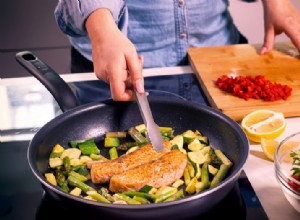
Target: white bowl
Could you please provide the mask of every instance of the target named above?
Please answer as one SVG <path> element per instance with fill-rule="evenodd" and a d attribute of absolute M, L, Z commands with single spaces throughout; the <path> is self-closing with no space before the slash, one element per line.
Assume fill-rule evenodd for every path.
<path fill-rule="evenodd" d="M 292 158 L 290 155 L 291 152 L 297 150 L 298 150 L 300 154 L 300 132 L 297 132 L 284 139 L 279 145 L 277 149 L 276 149 L 274 162 L 275 166 L 275 171 L 276 177 L 279 183 L 286 198 L 293 207 L 300 213 L 300 181 L 292 177 L 292 167 L 294 167 Z M 299 191 L 296 190 L 290 185 L 299 186 Z M 300 170 L 300 165 L 299 168 Z"/>

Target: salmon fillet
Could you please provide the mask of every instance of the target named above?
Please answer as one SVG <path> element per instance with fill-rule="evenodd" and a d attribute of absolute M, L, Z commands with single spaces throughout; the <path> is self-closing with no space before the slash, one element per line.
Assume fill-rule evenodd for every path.
<path fill-rule="evenodd" d="M 113 176 L 110 180 L 109 190 L 115 193 L 119 192 L 132 191 L 139 191 L 143 186 L 148 185 L 157 188 L 171 184 L 183 176 L 184 170 L 187 164 L 187 156 L 178 150 L 172 150 L 157 160 L 139 166 L 117 175 Z"/>
<path fill-rule="evenodd" d="M 115 175 L 138 166 L 149 162 L 153 160 L 156 160 L 165 154 L 170 151 L 170 141 L 164 141 L 164 150 L 161 152 L 156 152 L 152 147 L 152 145 L 148 144 L 140 148 L 139 149 L 128 154 L 125 154 L 113 160 L 104 161 L 99 163 L 92 164 L 90 173 L 91 175 L 91 179 L 93 183 L 108 183 L 111 177 Z"/>

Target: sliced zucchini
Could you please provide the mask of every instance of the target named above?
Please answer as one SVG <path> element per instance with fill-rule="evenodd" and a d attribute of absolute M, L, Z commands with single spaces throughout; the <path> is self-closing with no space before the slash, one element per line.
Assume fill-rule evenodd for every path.
<path fill-rule="evenodd" d="M 205 147 L 207 145 L 202 144 L 198 139 L 194 139 L 193 141 L 188 144 L 188 149 L 191 151 L 198 151 Z"/>
<path fill-rule="evenodd" d="M 104 141 L 104 147 L 118 147 L 120 145 L 120 141 L 119 138 L 115 137 L 106 137 Z"/>
<path fill-rule="evenodd" d="M 172 185 L 172 187 L 178 188 L 184 184 L 184 181 L 181 179 L 179 179 L 175 181 Z"/>
<path fill-rule="evenodd" d="M 57 182 L 55 177 L 53 173 L 45 173 L 45 177 L 48 182 L 56 186 L 57 186 Z"/>
<path fill-rule="evenodd" d="M 68 157 L 72 160 L 73 159 L 79 159 L 80 155 L 81 155 L 81 151 L 77 148 L 69 148 L 65 150 L 64 151 L 61 156 L 60 158 L 63 159 L 64 157 Z"/>
<path fill-rule="evenodd" d="M 197 151 L 195 152 L 188 152 L 187 155 L 189 160 L 193 163 L 200 164 L 200 165 L 204 163 L 206 160 L 205 156 L 201 151 Z"/>
<path fill-rule="evenodd" d="M 208 166 L 208 170 L 211 175 L 215 176 L 217 174 L 218 170 L 218 169 L 209 164 Z"/>
<path fill-rule="evenodd" d="M 186 131 L 181 135 L 183 135 L 184 143 L 189 143 L 194 140 L 195 136 L 196 136 L 194 132 L 192 130 L 188 130 Z"/>
<path fill-rule="evenodd" d="M 198 181 L 196 177 L 192 178 L 188 185 L 186 187 L 186 192 L 191 195 L 191 194 L 195 193 L 196 189 L 196 185 Z"/>
<path fill-rule="evenodd" d="M 74 189 L 70 191 L 70 194 L 76 196 L 80 196 L 82 191 L 80 188 L 76 187 Z"/>
<path fill-rule="evenodd" d="M 75 158 L 70 160 L 70 165 L 72 166 L 76 166 L 81 165 L 80 160 L 79 158 Z"/>
<path fill-rule="evenodd" d="M 49 164 L 51 168 L 55 168 L 59 166 L 63 165 L 63 160 L 60 158 L 50 158 L 49 160 Z"/>
<path fill-rule="evenodd" d="M 59 144 L 57 144 L 53 147 L 52 152 L 53 153 L 58 154 L 62 154 L 65 149 Z"/>
<path fill-rule="evenodd" d="M 142 124 L 135 126 L 136 130 L 141 133 L 145 133 L 146 132 L 146 128 L 145 124 Z"/>
<path fill-rule="evenodd" d="M 88 156 L 84 155 L 82 156 L 80 156 L 79 161 L 81 165 L 86 165 L 88 161 L 92 161 L 92 158 Z M 96 154 L 95 154 L 93 155 L 98 155 Z"/>
<path fill-rule="evenodd" d="M 178 135 L 174 137 L 170 142 L 171 146 L 177 145 L 179 149 L 183 148 L 184 140 L 183 142 L 183 137 L 182 135 Z"/>

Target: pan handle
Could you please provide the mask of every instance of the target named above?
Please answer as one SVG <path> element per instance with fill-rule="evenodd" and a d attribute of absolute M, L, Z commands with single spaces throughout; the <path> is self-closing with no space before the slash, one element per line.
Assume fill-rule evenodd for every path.
<path fill-rule="evenodd" d="M 78 106 L 79 106 L 79 103 L 71 88 L 69 86 L 59 75 L 59 74 L 33 54 L 31 51 L 23 51 L 16 54 L 16 59 L 26 70 L 43 84 L 48 90 L 52 95 L 57 102 L 62 111 L 65 112 Z"/>

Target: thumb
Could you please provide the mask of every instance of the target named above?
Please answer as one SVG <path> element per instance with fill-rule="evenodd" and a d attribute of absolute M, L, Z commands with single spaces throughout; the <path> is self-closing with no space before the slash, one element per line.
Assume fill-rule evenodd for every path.
<path fill-rule="evenodd" d="M 138 59 L 140 64 L 141 74 L 141 78 L 135 79 L 137 80 L 133 79 L 134 80 L 136 80 L 132 82 L 135 82 L 135 86 L 136 90 L 140 93 L 144 93 L 144 79 L 142 75 L 143 65 L 144 61 L 143 56 L 140 56 L 139 54 Z"/>
<path fill-rule="evenodd" d="M 273 27 L 270 27 L 266 29 L 264 39 L 264 43 L 260 51 L 260 53 L 261 55 L 269 52 L 273 50 L 274 46 L 275 38 L 275 32 Z"/>
<path fill-rule="evenodd" d="M 139 93 L 144 93 L 144 79 L 142 74 L 143 66 L 143 58 L 142 56 L 138 56 L 137 62 L 131 63 L 128 64 L 128 68 L 130 76 L 130 79 L 133 86 Z"/>

